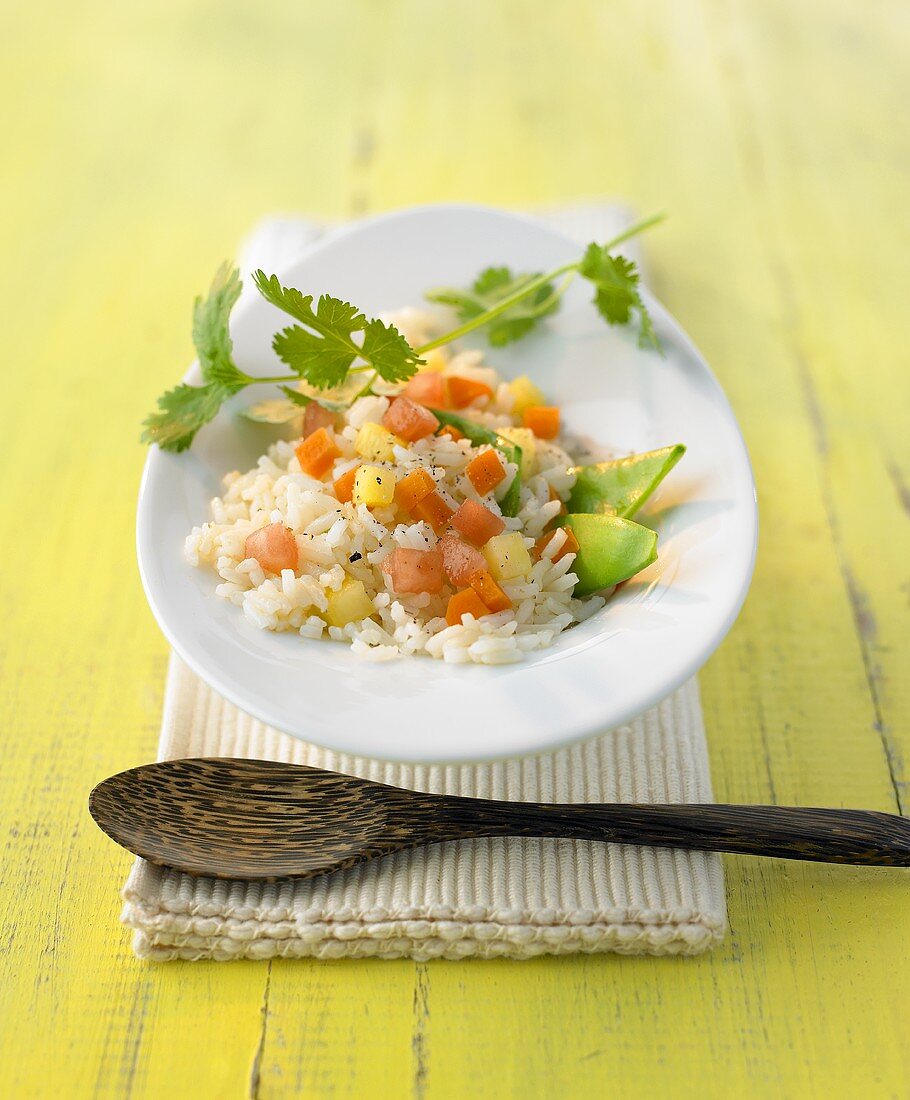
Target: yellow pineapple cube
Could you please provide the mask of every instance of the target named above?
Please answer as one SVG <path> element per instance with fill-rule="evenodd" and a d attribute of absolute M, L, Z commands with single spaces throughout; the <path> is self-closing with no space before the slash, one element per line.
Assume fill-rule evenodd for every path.
<path fill-rule="evenodd" d="M 482 548 L 482 553 L 487 563 L 490 573 L 497 582 L 501 583 L 525 576 L 531 571 L 532 562 L 522 536 L 519 532 L 511 532 L 491 537 Z"/>
<path fill-rule="evenodd" d="M 396 483 L 396 476 L 390 471 L 374 465 L 362 465 L 356 470 L 352 498 L 353 504 L 364 504 L 370 507 L 382 507 L 392 504 Z"/>
<path fill-rule="evenodd" d="M 544 395 L 539 389 L 528 377 L 523 375 L 508 383 L 508 387 L 514 398 L 513 412 L 518 416 L 522 415 L 526 409 L 532 406 L 546 405 L 546 400 Z"/>
<path fill-rule="evenodd" d="M 522 454 L 519 476 L 525 481 L 538 471 L 537 452 L 538 448 L 536 436 L 530 429 L 517 427 L 498 428 L 499 434 L 514 443 L 521 448 Z"/>
<path fill-rule="evenodd" d="M 436 348 L 424 353 L 421 357 L 426 361 L 418 367 L 418 372 L 440 372 L 447 366 L 448 360 L 446 353 L 439 348 Z"/>
<path fill-rule="evenodd" d="M 329 626 L 342 627 L 351 622 L 359 622 L 372 616 L 376 611 L 372 601 L 369 597 L 362 582 L 348 576 L 338 590 L 327 593 L 328 607 L 323 617 Z"/>
<path fill-rule="evenodd" d="M 368 422 L 359 429 L 354 446 L 355 452 L 360 456 L 371 461 L 377 461 L 390 462 L 394 461 L 394 445 L 404 446 L 403 441 L 380 424 Z"/>

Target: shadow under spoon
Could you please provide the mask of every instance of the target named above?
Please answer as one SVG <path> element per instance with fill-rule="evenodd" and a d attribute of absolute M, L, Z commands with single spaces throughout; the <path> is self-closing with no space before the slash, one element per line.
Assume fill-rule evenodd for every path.
<path fill-rule="evenodd" d="M 910 867 L 910 820 L 882 812 L 846 809 L 704 804 L 548 804 L 507 802 L 420 793 L 301 765 L 242 759 L 200 758 L 158 762 L 131 769 L 104 780 L 90 792 L 89 809 L 100 828 L 122 847 L 152 862 L 196 875 L 255 880 L 311 876 L 340 869 L 402 849 L 454 839 L 505 836 L 572 838 L 629 844 L 727 852 L 825 862 Z"/>

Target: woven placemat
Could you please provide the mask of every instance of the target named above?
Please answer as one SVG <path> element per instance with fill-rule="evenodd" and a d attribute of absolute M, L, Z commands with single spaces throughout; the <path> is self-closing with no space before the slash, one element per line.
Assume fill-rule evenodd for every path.
<path fill-rule="evenodd" d="M 722 865 L 717 855 L 576 841 L 497 838 L 442 844 L 400 853 L 344 871 L 304 881 L 257 884 L 193 877 L 136 860 L 124 888 L 123 922 L 133 929 L 135 954 L 151 960 L 295 957 L 528 958 L 543 954 L 608 951 L 657 954 L 696 954 L 720 942 L 726 925 Z M 331 752 L 276 732 L 227 703 L 172 655 L 168 674 L 159 759 L 200 756 L 263 758 L 307 764 L 417 790 L 513 800 L 569 802 L 696 802 L 713 800 L 702 715 L 695 679 L 627 726 L 558 752 L 491 764 L 442 766 L 389 764 Z M 255 266 L 280 268 L 318 237 L 322 228 L 302 218 L 278 218 L 265 221 L 240 253 L 244 272 Z M 580 207 L 548 213 L 547 219 L 581 240 L 608 238 L 628 221 L 627 211 L 612 204 Z"/>

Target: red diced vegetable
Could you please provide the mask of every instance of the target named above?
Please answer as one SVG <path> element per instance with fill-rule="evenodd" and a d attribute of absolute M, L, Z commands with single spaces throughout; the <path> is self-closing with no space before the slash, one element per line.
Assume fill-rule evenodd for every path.
<path fill-rule="evenodd" d="M 442 553 L 438 550 L 423 550 L 398 547 L 382 561 L 381 569 L 390 577 L 392 589 L 399 593 L 439 593 L 444 583 L 443 560 Z"/>
<path fill-rule="evenodd" d="M 441 535 L 445 530 L 454 513 L 437 491 L 432 491 L 412 507 L 411 513 L 415 519 L 425 521 L 431 526 L 436 534 Z"/>
<path fill-rule="evenodd" d="M 402 396 L 394 399 L 383 417 L 382 423 L 385 428 L 406 442 L 413 442 L 433 434 L 439 425 L 437 418 L 423 406 L 416 403 L 407 397 Z"/>
<path fill-rule="evenodd" d="M 488 570 L 481 570 L 471 576 L 469 583 L 472 589 L 493 613 L 511 608 L 512 604 L 511 600 L 495 581 Z"/>
<path fill-rule="evenodd" d="M 558 436 L 560 428 L 560 412 L 558 407 L 536 406 L 526 408 L 523 414 L 523 424 L 539 438 L 546 439 L 553 439 Z"/>
<path fill-rule="evenodd" d="M 466 407 L 479 397 L 493 397 L 493 391 L 489 385 L 472 379 L 459 376 L 451 376 L 447 379 L 450 400 L 453 406 L 458 409 Z"/>
<path fill-rule="evenodd" d="M 445 409 L 450 407 L 450 400 L 448 392 L 448 381 L 439 374 L 435 372 L 424 371 L 415 375 L 411 378 L 402 392 L 402 396 L 409 398 L 412 402 L 433 408 Z"/>
<path fill-rule="evenodd" d="M 438 547 L 442 554 L 444 570 L 452 584 L 458 586 L 466 585 L 473 574 L 486 567 L 485 559 L 475 548 L 462 540 L 456 535 L 450 532 L 443 536 Z"/>
<path fill-rule="evenodd" d="M 307 404 L 304 414 L 303 423 L 303 433 L 304 438 L 308 437 L 320 428 L 332 428 L 335 424 L 335 413 L 321 405 L 315 400 Z"/>
<path fill-rule="evenodd" d="M 470 614 L 478 619 L 490 613 L 490 609 L 485 605 L 473 589 L 468 588 L 454 594 L 449 600 L 446 613 L 446 621 L 449 626 L 457 625 L 461 623 L 465 614 Z"/>
<path fill-rule="evenodd" d="M 279 573 L 284 569 L 296 570 L 299 558 L 297 542 L 292 532 L 282 524 L 274 523 L 262 528 L 249 535 L 245 541 L 244 558 L 254 558 L 265 572 Z"/>
<path fill-rule="evenodd" d="M 360 467 L 359 463 L 336 479 L 333 486 L 337 499 L 343 503 L 351 503 L 353 496 L 354 484 L 357 472 Z"/>
<path fill-rule="evenodd" d="M 479 453 L 467 464 L 466 471 L 468 477 L 478 494 L 484 496 L 497 486 L 506 476 L 506 472 L 498 453 L 492 449 L 487 449 Z"/>
<path fill-rule="evenodd" d="M 321 479 L 331 467 L 336 459 L 340 456 L 340 452 L 325 427 L 321 427 L 302 441 L 296 448 L 295 452 L 302 470 L 306 473 L 315 478 Z"/>
<path fill-rule="evenodd" d="M 412 513 L 415 505 L 435 491 L 436 483 L 427 470 L 421 467 L 414 470 L 398 482 L 395 491 L 395 501 L 405 511 Z"/>
<path fill-rule="evenodd" d="M 505 528 L 504 520 L 483 505 L 473 500 L 466 500 L 455 513 L 451 520 L 452 524 L 464 537 L 477 546 L 482 546 L 492 537 L 501 533 Z"/>
<path fill-rule="evenodd" d="M 553 555 L 551 560 L 555 563 L 568 554 L 577 554 L 579 549 L 577 538 L 571 528 L 562 528 L 567 536 L 559 548 Z M 556 535 L 555 531 L 545 533 L 535 543 L 535 553 L 538 560 L 543 556 L 545 548 Z"/>

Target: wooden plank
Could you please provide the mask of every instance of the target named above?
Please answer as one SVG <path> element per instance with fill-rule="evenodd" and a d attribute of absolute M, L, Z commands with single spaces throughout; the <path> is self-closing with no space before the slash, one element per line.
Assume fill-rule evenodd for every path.
<path fill-rule="evenodd" d="M 189 355 L 188 305 L 225 251 L 264 210 L 287 208 L 339 215 L 449 197 L 520 205 L 615 192 L 673 215 L 650 243 L 655 287 L 709 356 L 744 423 L 761 492 L 763 538 L 754 588 L 741 620 L 702 678 L 719 797 L 893 807 L 906 796 L 910 691 L 906 679 L 909 443 L 903 308 L 907 239 L 907 8 L 900 3 L 770 2 L 497 4 L 274 5 L 267 13 L 173 2 L 147 10 L 92 1 L 9 12 L 0 115 L 11 156 L 0 181 L 3 300 L 11 302 L 1 421 L 0 508 L 14 523 L 0 573 L 2 705 L 7 733 L 0 788 L 5 850 L 0 908 L 0 1078 L 4 1094 L 28 1096 L 413 1096 L 692 1095 L 903 1095 L 909 1073 L 907 915 L 900 875 L 728 859 L 731 935 L 721 950 L 699 961 L 576 957 L 527 963 L 137 964 L 116 921 L 116 891 L 128 862 L 95 831 L 83 808 L 92 781 L 152 755 L 166 655 L 131 565 L 134 495 L 141 463 L 135 425 Z"/>

